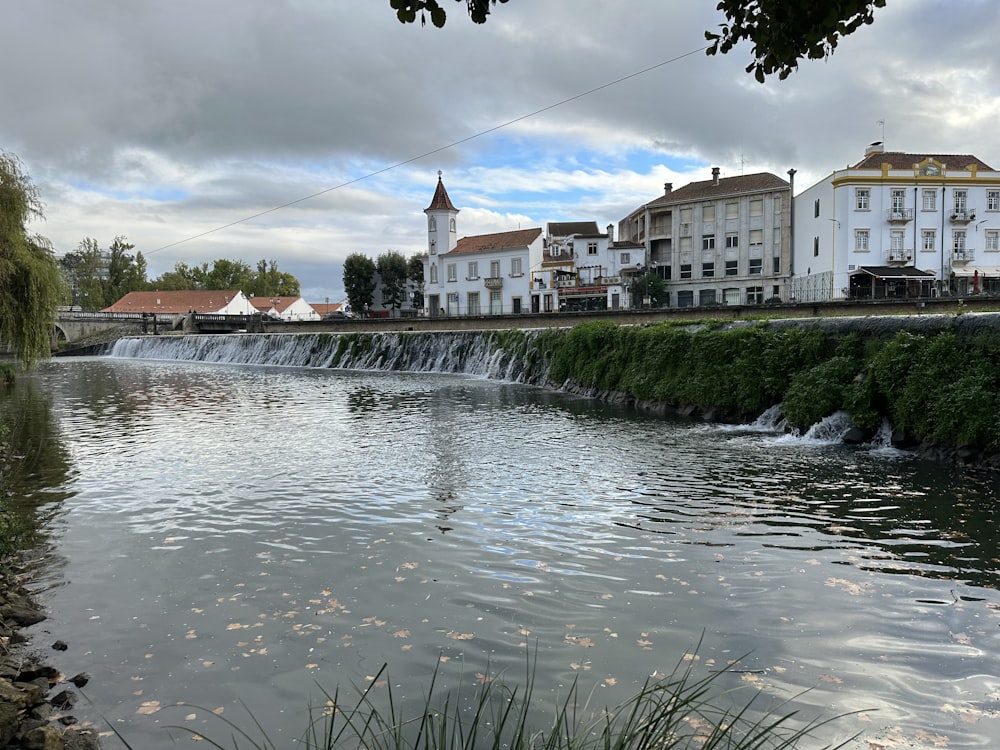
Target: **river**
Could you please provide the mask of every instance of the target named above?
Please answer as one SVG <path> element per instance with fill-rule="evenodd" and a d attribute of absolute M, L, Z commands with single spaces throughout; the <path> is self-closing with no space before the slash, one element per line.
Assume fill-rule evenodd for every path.
<path fill-rule="evenodd" d="M 68 469 L 42 489 L 43 509 L 50 512 L 48 550 L 36 584 L 50 619 L 28 631 L 40 648 L 61 638 L 70 648 L 49 658 L 65 672 L 92 675 L 76 714 L 112 724 L 133 747 L 151 750 L 189 746 L 198 731 L 221 741 L 231 733 L 221 721 L 264 726 L 277 747 L 297 747 L 309 705 L 323 702 L 323 692 L 363 685 L 385 665 L 396 698 L 419 700 L 435 668 L 444 687 L 471 691 L 487 674 L 518 682 L 531 660 L 539 705 L 557 704 L 575 678 L 596 705 L 613 705 L 681 663 L 707 675 L 740 658 L 738 669 L 717 682 L 725 698 L 824 717 L 860 710 L 833 723 L 823 740 L 861 735 L 850 747 L 980 748 L 1000 746 L 1000 616 L 995 475 L 932 464 L 878 445 L 848 447 L 822 435 L 788 436 L 768 422 L 733 427 L 668 419 L 525 385 L 455 374 L 382 372 L 103 357 L 45 362 L 31 386 L 46 395 Z"/>

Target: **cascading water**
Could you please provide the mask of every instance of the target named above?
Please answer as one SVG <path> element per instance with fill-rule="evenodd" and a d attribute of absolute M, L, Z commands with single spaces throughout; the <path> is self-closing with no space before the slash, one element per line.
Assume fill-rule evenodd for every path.
<path fill-rule="evenodd" d="M 256 334 L 169 336 L 151 336 L 122 339 L 116 342 L 109 356 L 119 358 L 276 366 L 466 374 L 492 379 L 537 385 L 546 382 L 547 364 L 529 367 L 522 356 L 511 347 L 502 347 L 499 337 L 490 332 L 447 332 L 439 333 L 388 332 L 373 334 Z M 522 331 L 527 346 L 541 331 Z"/>

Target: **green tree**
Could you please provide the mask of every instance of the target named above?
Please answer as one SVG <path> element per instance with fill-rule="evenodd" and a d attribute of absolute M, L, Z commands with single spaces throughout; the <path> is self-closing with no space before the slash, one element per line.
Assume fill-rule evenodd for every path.
<path fill-rule="evenodd" d="M 383 304 L 389 307 L 392 312 L 399 309 L 406 300 L 406 284 L 408 276 L 408 267 L 406 258 L 400 252 L 391 250 L 380 255 L 376 262 L 376 269 L 382 283 Z"/>
<path fill-rule="evenodd" d="M 375 277 L 376 263 L 362 253 L 353 253 L 344 260 L 343 285 L 352 309 L 356 314 L 360 313 L 372 304 L 376 281 Z"/>
<path fill-rule="evenodd" d="M 27 222 L 42 217 L 42 205 L 36 189 L 17 158 L 6 152 L 0 152 L 0 339 L 11 346 L 25 367 L 32 367 L 41 359 L 49 355 L 57 307 L 65 292 L 63 276 L 47 238 L 28 233 Z"/>
<path fill-rule="evenodd" d="M 177 262 L 172 271 L 166 272 L 150 282 L 149 286 L 153 289 L 167 291 L 194 290 L 203 288 L 201 279 L 196 278 L 196 272 L 183 262 Z"/>
<path fill-rule="evenodd" d="M 646 306 L 644 299 L 649 296 L 649 307 L 660 307 L 667 298 L 667 283 L 658 274 L 650 272 L 636 279 L 632 286 L 632 307 L 637 308 Z"/>
<path fill-rule="evenodd" d="M 258 261 L 256 271 L 253 276 L 250 288 L 242 290 L 247 294 L 252 294 L 258 296 L 297 296 L 301 294 L 299 281 L 292 275 L 278 270 L 277 264 L 273 259 L 269 262 L 263 259 Z"/>
<path fill-rule="evenodd" d="M 417 253 L 409 258 L 407 264 L 408 278 L 415 286 L 413 306 L 416 310 L 422 308 L 424 304 L 424 262 L 427 257 L 427 253 Z"/>
<path fill-rule="evenodd" d="M 873 22 L 875 9 L 885 7 L 885 0 L 746 0 L 719 0 L 716 8 L 724 14 L 726 22 L 719 25 L 719 32 L 705 31 L 705 37 L 710 43 L 706 51 L 710 55 L 730 52 L 740 41 L 751 41 L 753 61 L 746 68 L 760 83 L 775 72 L 783 80 L 797 68 L 800 58 L 821 59 L 832 54 L 840 39 Z M 433 25 L 440 28 L 446 23 L 446 13 L 442 5 L 443 0 L 390 0 L 390 7 L 396 11 L 397 17 L 403 23 L 414 23 L 419 16 L 422 25 L 426 24 L 428 14 Z M 466 3 L 468 14 L 475 23 L 485 23 L 495 0 L 456 0 Z"/>
<path fill-rule="evenodd" d="M 103 285 L 104 293 L 104 306 L 112 305 L 128 293 L 134 291 L 143 291 L 147 285 L 146 272 L 146 263 L 141 253 L 131 254 L 134 247 L 125 237 L 120 235 L 115 237 L 108 251 L 108 262 L 106 278 Z"/>

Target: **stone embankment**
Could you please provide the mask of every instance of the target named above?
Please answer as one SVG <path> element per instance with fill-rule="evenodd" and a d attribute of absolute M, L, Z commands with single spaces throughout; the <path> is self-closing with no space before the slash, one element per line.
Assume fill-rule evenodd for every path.
<path fill-rule="evenodd" d="M 44 620 L 45 615 L 22 583 L 20 574 L 9 568 L 0 571 L 0 748 L 14 750 L 100 750 L 100 741 L 96 729 L 80 726 L 71 712 L 79 697 L 76 688 L 81 688 L 88 682 L 88 675 L 81 673 L 67 679 L 59 669 L 31 649 L 21 630 Z M 58 640 L 51 647 L 57 653 L 65 652 L 69 646 Z"/>

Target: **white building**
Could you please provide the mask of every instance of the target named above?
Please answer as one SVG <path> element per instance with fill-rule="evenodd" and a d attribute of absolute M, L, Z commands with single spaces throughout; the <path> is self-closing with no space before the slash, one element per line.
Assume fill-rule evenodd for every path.
<path fill-rule="evenodd" d="M 791 187 L 788 181 L 768 172 L 721 178 L 719 167 L 714 167 L 711 180 L 690 183 L 676 190 L 668 183 L 662 196 L 640 207 L 619 222 L 619 238 L 645 246 L 652 269 L 668 282 L 670 304 L 679 307 L 716 304 L 757 304 L 770 299 L 787 299 L 791 272 Z"/>
<path fill-rule="evenodd" d="M 425 211 L 428 223 L 428 255 L 424 262 L 424 288 L 426 313 L 432 316 L 445 315 L 485 315 L 516 314 L 543 309 L 554 302 L 537 291 L 532 290 L 530 270 L 540 265 L 543 255 L 543 234 L 541 228 L 536 228 L 460 238 L 457 234 L 457 216 L 459 211 L 451 202 L 439 173 L 438 183 L 431 203 Z"/>
<path fill-rule="evenodd" d="M 532 288 L 543 290 L 555 288 L 557 309 L 569 311 L 631 308 L 630 289 L 632 281 L 647 270 L 646 248 L 637 242 L 614 242 L 613 226 L 609 225 L 606 233 L 600 233 L 595 222 L 550 222 L 547 226 L 543 258 L 539 267 L 532 270 Z M 542 291 L 543 303 L 548 292 Z"/>
<path fill-rule="evenodd" d="M 256 310 L 274 319 L 292 322 L 299 321 L 320 320 L 321 316 L 314 308 L 301 297 L 295 296 L 251 296 L 250 301 Z"/>
<path fill-rule="evenodd" d="M 794 198 L 794 273 L 792 293 L 797 301 L 918 296 L 943 293 L 961 295 L 982 291 L 1000 292 L 1000 174 L 974 156 L 885 152 L 880 142 L 870 145 L 860 163 L 832 173 Z"/>

